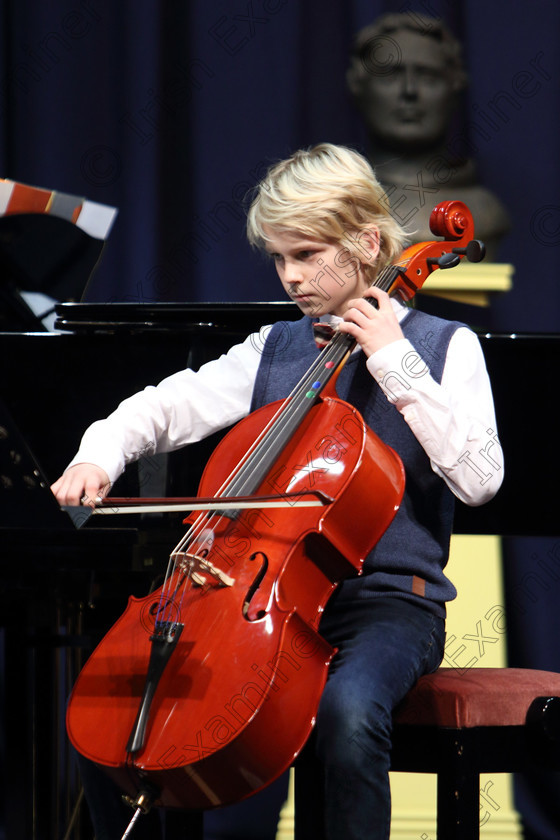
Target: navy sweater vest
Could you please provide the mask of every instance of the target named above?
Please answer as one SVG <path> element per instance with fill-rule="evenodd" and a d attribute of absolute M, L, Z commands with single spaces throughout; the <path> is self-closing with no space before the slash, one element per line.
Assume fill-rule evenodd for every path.
<path fill-rule="evenodd" d="M 445 602 L 456 597 L 456 590 L 443 571 L 448 559 L 450 537 L 453 523 L 454 497 L 443 480 L 432 471 L 428 457 L 400 413 L 389 401 L 367 369 L 362 351 L 353 354 L 340 373 L 337 383 L 338 396 L 357 408 L 370 428 L 400 455 L 406 471 L 406 486 L 401 506 L 392 523 L 364 561 L 363 576 L 344 580 L 336 596 L 337 601 L 394 596 L 411 600 L 445 617 Z M 310 318 L 305 317 L 296 322 L 279 322 L 272 327 L 265 343 L 253 393 L 253 409 L 287 396 L 318 356 Z M 426 365 L 433 379 L 440 383 L 450 338 L 461 324 L 443 320 L 412 309 L 402 322 L 401 327 L 425 365 L 416 356 L 407 358 L 408 370 L 417 375 L 425 375 Z M 385 377 L 384 384 L 390 389 L 392 375 L 399 378 L 399 370 Z"/>

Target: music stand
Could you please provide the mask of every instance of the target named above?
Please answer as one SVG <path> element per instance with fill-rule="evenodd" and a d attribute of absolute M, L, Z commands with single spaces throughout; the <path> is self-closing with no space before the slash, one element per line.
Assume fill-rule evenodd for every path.
<path fill-rule="evenodd" d="M 0 178 L 0 331 L 46 331 L 43 319 L 52 312 L 57 301 L 79 301 L 98 262 L 117 213 L 115 208 L 72 195 L 29 186 Z M 38 314 L 30 305 L 29 293 L 45 298 L 45 310 Z"/>
<path fill-rule="evenodd" d="M 0 398 L 0 529 L 47 529 L 73 530 L 83 524 L 89 518 L 90 510 L 85 508 L 61 508 L 50 489 L 49 483 L 36 458 L 20 432 L 2 400 Z"/>

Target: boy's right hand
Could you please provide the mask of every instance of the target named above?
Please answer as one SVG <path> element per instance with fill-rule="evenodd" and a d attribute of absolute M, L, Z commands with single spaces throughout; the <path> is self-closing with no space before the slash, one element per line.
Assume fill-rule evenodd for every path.
<path fill-rule="evenodd" d="M 98 499 L 105 497 L 110 489 L 111 483 L 107 473 L 101 468 L 94 464 L 86 463 L 79 463 L 69 468 L 51 487 L 52 491 L 60 505 L 69 506 L 87 505 L 93 507 Z"/>

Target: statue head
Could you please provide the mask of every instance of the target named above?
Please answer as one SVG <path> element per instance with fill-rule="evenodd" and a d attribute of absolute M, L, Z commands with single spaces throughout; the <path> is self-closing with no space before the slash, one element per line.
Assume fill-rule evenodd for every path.
<path fill-rule="evenodd" d="M 415 13 L 386 14 L 371 25 L 359 31 L 355 39 L 347 80 L 350 91 L 364 119 L 373 144 L 398 153 L 413 154 L 438 146 L 444 139 L 460 93 L 465 88 L 467 81 L 462 60 L 461 46 L 441 21 Z"/>

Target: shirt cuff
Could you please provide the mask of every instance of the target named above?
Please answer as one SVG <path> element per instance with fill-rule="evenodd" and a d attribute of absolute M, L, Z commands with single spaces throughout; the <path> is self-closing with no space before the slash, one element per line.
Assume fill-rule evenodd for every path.
<path fill-rule="evenodd" d="M 82 439 L 79 450 L 68 465 L 66 469 L 81 463 L 91 463 L 103 469 L 107 474 L 112 485 L 124 471 L 126 462 L 120 448 L 113 439 L 106 427 L 106 421 L 95 421 L 86 431 Z"/>

